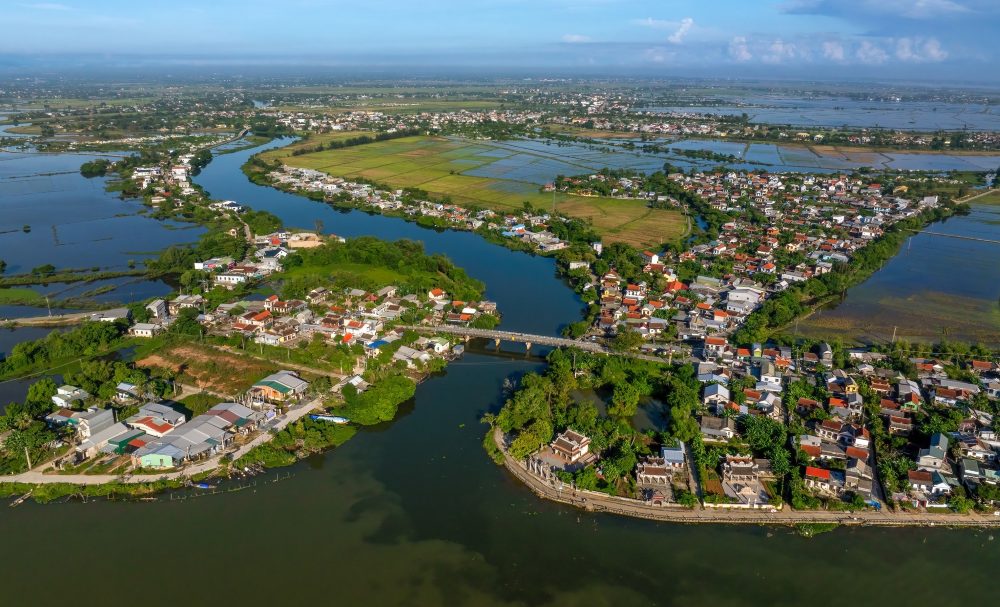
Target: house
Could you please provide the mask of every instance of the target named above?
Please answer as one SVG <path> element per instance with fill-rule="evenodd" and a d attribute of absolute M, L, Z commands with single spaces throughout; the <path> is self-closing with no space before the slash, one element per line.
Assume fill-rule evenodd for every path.
<path fill-rule="evenodd" d="M 873 472 L 866 459 L 852 457 L 848 461 L 845 471 L 845 482 L 844 486 L 845 490 L 854 492 L 864 498 L 870 499 L 872 495 L 873 481 Z"/>
<path fill-rule="evenodd" d="M 94 457 L 108 446 L 110 441 L 115 438 L 130 432 L 129 428 L 123 423 L 115 423 L 91 435 L 76 446 L 76 454 L 84 459 Z M 114 448 L 109 451 L 114 452 Z"/>
<path fill-rule="evenodd" d="M 211 456 L 220 453 L 232 444 L 236 433 L 244 433 L 255 429 L 263 415 L 243 405 L 235 403 L 220 403 L 205 413 L 178 427 L 174 431 L 147 443 L 134 451 L 131 456 L 133 464 L 142 468 L 169 468 L 178 466 L 187 461 Z"/>
<path fill-rule="evenodd" d="M 114 411 L 111 409 L 105 409 L 91 408 L 85 412 L 78 415 L 75 420 L 75 425 L 77 429 L 77 435 L 82 439 L 87 439 L 97 434 L 114 425 L 115 421 Z"/>
<path fill-rule="evenodd" d="M 91 322 L 106 322 L 127 321 L 131 319 L 131 312 L 126 308 L 116 308 L 93 313 L 90 317 Z"/>
<path fill-rule="evenodd" d="M 84 390 L 78 387 L 69 385 L 64 385 L 57 388 L 57 393 L 51 397 L 52 402 L 57 406 L 70 408 L 76 404 L 90 398 L 91 395 Z"/>
<path fill-rule="evenodd" d="M 845 473 L 841 471 L 807 466 L 804 475 L 804 484 L 808 487 L 829 495 L 836 496 L 841 495 L 844 489 L 846 480 Z"/>
<path fill-rule="evenodd" d="M 912 470 L 908 472 L 908 481 L 912 490 L 924 493 L 930 494 L 933 483 L 933 478 L 931 472 L 923 470 Z"/>
<path fill-rule="evenodd" d="M 817 352 L 820 362 L 827 367 L 832 367 L 833 363 L 833 351 L 831 347 L 828 343 L 824 342 L 818 346 L 818 350 Z"/>
<path fill-rule="evenodd" d="M 710 336 L 705 338 L 704 343 L 704 354 L 706 358 L 713 357 L 719 357 L 724 355 L 728 351 L 729 347 L 728 341 L 723 337 Z"/>
<path fill-rule="evenodd" d="M 935 433 L 931 438 L 928 448 L 920 449 L 918 453 L 917 464 L 918 470 L 935 471 L 939 471 L 945 469 L 947 462 L 947 456 L 949 441 L 947 436 L 942 433 Z"/>
<path fill-rule="evenodd" d="M 310 385 L 293 371 L 283 370 L 268 376 L 257 382 L 252 386 L 249 392 L 252 400 L 259 403 L 281 403 L 301 397 Z"/>
<path fill-rule="evenodd" d="M 816 459 L 821 457 L 823 444 L 819 437 L 811 435 L 802 435 L 798 437 L 798 450 L 808 455 L 810 459 Z"/>
<path fill-rule="evenodd" d="M 717 383 L 711 383 L 706 386 L 704 390 L 703 400 L 703 404 L 708 407 L 718 410 L 722 409 L 730 402 L 730 391 L 724 386 Z"/>
<path fill-rule="evenodd" d="M 145 308 L 153 318 L 160 320 L 167 318 L 168 314 L 168 310 L 166 302 L 162 299 L 157 299 L 147 304 Z"/>
<path fill-rule="evenodd" d="M 764 358 L 761 362 L 758 368 L 758 381 L 756 387 L 757 391 L 778 393 L 782 393 L 782 375 L 773 362 Z"/>
<path fill-rule="evenodd" d="M 137 385 L 126 382 L 121 382 L 116 387 L 116 392 L 115 399 L 121 402 L 142 398 L 142 394 Z"/>
<path fill-rule="evenodd" d="M 950 494 L 952 485 L 948 481 L 944 474 L 938 471 L 918 470 L 912 470 L 908 472 L 908 480 L 912 495 L 927 506 L 927 496 L 942 496 Z"/>
<path fill-rule="evenodd" d="M 179 314 L 181 310 L 190 308 L 201 309 L 204 304 L 204 298 L 200 295 L 178 295 L 175 299 L 168 302 L 168 313 L 173 316 Z"/>
<path fill-rule="evenodd" d="M 552 451 L 570 463 L 574 463 L 588 455 L 589 451 L 590 439 L 584 435 L 575 431 L 568 427 L 567 430 L 557 436 L 555 440 L 550 444 Z"/>
<path fill-rule="evenodd" d="M 149 323 L 137 323 L 130 328 L 130 334 L 136 337 L 151 338 L 162 329 L 161 325 Z"/>
<path fill-rule="evenodd" d="M 142 430 L 151 436 L 161 437 L 169 433 L 186 421 L 185 416 L 165 403 L 150 402 L 142 406 L 136 414 L 124 421 L 130 428 Z"/>
<path fill-rule="evenodd" d="M 667 466 L 676 469 L 686 467 L 685 448 L 683 443 L 679 442 L 674 446 L 665 446 L 661 447 L 661 457 Z"/>
<path fill-rule="evenodd" d="M 702 435 L 708 440 L 725 441 L 729 440 L 736 436 L 736 424 L 735 420 L 729 417 L 718 417 L 706 415 L 701 417 L 700 427 Z"/>

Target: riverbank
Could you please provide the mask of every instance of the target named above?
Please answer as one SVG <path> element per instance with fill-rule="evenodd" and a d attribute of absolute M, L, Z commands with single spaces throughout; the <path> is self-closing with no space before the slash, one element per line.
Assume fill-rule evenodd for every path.
<path fill-rule="evenodd" d="M 747 524 L 793 526 L 817 524 L 832 524 L 848 526 L 909 527 L 963 527 L 986 528 L 1000 527 L 1000 517 L 975 513 L 959 514 L 924 513 L 916 515 L 901 513 L 864 511 L 846 512 L 796 511 L 785 505 L 779 510 L 763 509 L 712 507 L 700 504 L 693 508 L 672 504 L 659 506 L 632 499 L 610 496 L 606 493 L 575 489 L 557 479 L 545 480 L 531 473 L 523 463 L 514 459 L 506 450 L 502 431 L 498 428 L 491 430 L 494 445 L 502 455 L 502 464 L 518 481 L 525 485 L 538 497 L 595 513 L 606 513 L 663 522 L 693 524 Z"/>

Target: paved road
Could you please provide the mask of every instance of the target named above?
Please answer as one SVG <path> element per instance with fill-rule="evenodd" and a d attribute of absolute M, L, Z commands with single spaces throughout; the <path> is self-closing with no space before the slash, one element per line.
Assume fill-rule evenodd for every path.
<path fill-rule="evenodd" d="M 122 476 L 118 475 L 92 475 L 80 474 L 70 475 L 46 474 L 39 471 L 31 471 L 16 475 L 0 475 L 0 482 L 10 482 L 34 484 L 68 483 L 80 485 L 98 485 L 112 482 L 135 483 L 151 482 L 163 479 L 174 480 L 183 479 L 214 470 L 220 465 L 220 461 L 225 454 L 219 454 L 206 460 L 179 470 L 155 474 Z M 316 399 L 308 403 L 295 407 L 277 421 L 272 428 L 278 432 L 313 411 L 321 404 L 321 399 Z M 228 451 L 234 461 L 246 454 L 255 447 L 273 439 L 273 433 L 264 431 L 249 442 L 234 451 Z"/>
<path fill-rule="evenodd" d="M 1 319 L 3 323 L 12 323 L 18 326 L 60 326 L 76 324 L 88 320 L 95 311 L 77 313 L 61 314 L 49 316 L 43 316 Z"/>
<path fill-rule="evenodd" d="M 634 352 L 618 352 L 597 342 L 578 340 L 568 338 L 497 330 L 477 329 L 468 327 L 445 325 L 401 325 L 400 328 L 422 332 L 441 333 L 471 338 L 479 338 L 520 343 L 530 345 L 540 345 L 556 347 L 573 347 L 588 352 L 619 356 L 662 363 L 669 362 L 662 357 Z M 678 362 L 682 359 L 678 357 Z"/>
<path fill-rule="evenodd" d="M 951 513 L 916 513 L 863 511 L 854 513 L 825 511 L 796 511 L 786 506 L 779 511 L 700 507 L 691 509 L 677 505 L 671 506 L 654 506 L 638 500 L 610 496 L 599 492 L 576 490 L 558 481 L 545 480 L 529 472 L 523 464 L 515 460 L 504 451 L 505 467 L 516 477 L 540 497 L 595 512 L 608 512 L 621 515 L 668 522 L 793 525 L 807 523 L 833 523 L 849 525 L 896 526 L 945 526 L 1000 527 L 1000 517 L 973 513 L 963 515 Z M 497 429 L 494 433 L 495 444 L 503 450 L 503 434 Z"/>

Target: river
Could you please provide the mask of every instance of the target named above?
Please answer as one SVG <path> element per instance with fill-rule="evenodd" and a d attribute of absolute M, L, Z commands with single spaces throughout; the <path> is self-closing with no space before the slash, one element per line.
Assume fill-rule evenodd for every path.
<path fill-rule="evenodd" d="M 286 604 L 485 605 L 842 605 L 844 592 L 816 591 L 819 585 L 849 586 L 854 601 L 895 606 L 919 597 L 921 601 L 948 605 L 990 597 L 999 546 L 986 531 L 930 529 L 843 529 L 806 540 L 783 528 L 672 525 L 585 513 L 539 500 L 488 459 L 480 444 L 485 429 L 477 419 L 501 406 L 503 380 L 542 367 L 513 346 L 509 352 L 496 354 L 474 349 L 441 375 L 423 383 L 395 421 L 362 431 L 344 446 L 291 467 L 292 478 L 236 493 L 176 501 L 135 504 L 98 502 L 43 506 L 31 503 L 0 511 L 0 586 L 16 605 L 111 604 L 140 600 L 148 605 L 282 605 Z M 579 314 L 580 302 L 555 275 L 552 260 L 514 253 L 466 233 L 429 231 L 396 219 L 335 211 L 321 204 L 248 183 L 238 169 L 250 151 L 217 157 L 197 179 L 213 195 L 274 212 L 290 225 L 311 227 L 318 217 L 330 233 L 424 240 L 429 251 L 446 253 L 489 287 L 488 296 L 500 303 L 504 328 L 551 333 Z"/>

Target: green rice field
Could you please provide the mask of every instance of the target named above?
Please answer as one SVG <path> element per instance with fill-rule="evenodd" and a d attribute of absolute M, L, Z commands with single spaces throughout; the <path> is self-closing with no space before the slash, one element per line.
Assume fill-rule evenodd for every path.
<path fill-rule="evenodd" d="M 454 203 L 472 205 L 503 211 L 520 208 L 526 200 L 536 207 L 549 209 L 553 207 L 566 215 L 588 220 L 608 242 L 620 241 L 639 246 L 653 246 L 679 238 L 687 230 L 687 220 L 679 211 L 650 209 L 645 201 L 616 199 L 545 193 L 539 191 L 539 174 L 553 180 L 558 173 L 584 173 L 592 169 L 571 160 L 554 158 L 550 155 L 512 149 L 487 142 L 424 136 L 416 136 L 352 147 L 296 156 L 279 156 L 287 165 L 318 170 L 335 176 L 347 178 L 364 178 L 395 187 L 419 188 L 433 195 L 450 197 Z"/>

